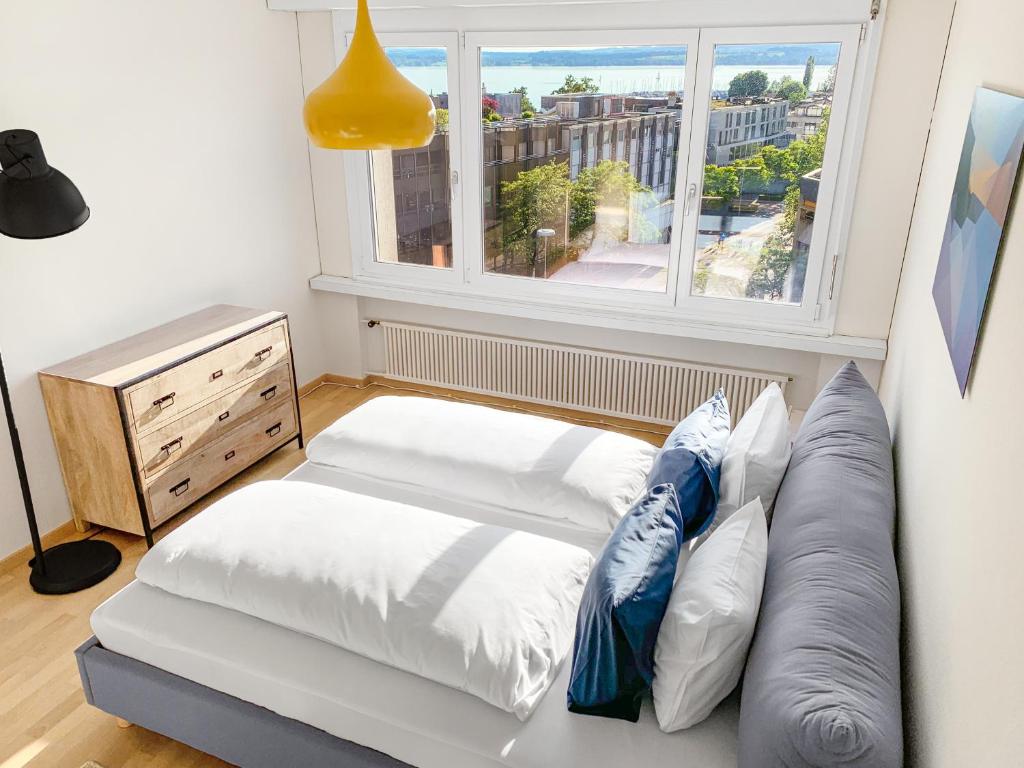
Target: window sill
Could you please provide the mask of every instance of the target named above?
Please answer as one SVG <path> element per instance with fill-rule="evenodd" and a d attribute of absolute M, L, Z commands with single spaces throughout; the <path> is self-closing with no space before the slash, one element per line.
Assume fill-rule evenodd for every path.
<path fill-rule="evenodd" d="M 437 307 L 591 326 L 733 343 L 753 345 L 875 360 L 885 360 L 888 345 L 885 340 L 827 334 L 825 329 L 784 330 L 736 326 L 719 323 L 697 322 L 670 311 L 640 311 L 606 307 L 570 306 L 555 301 L 512 299 L 438 287 L 423 288 L 404 286 L 369 280 L 319 274 L 310 280 L 310 287 L 315 290 Z"/>

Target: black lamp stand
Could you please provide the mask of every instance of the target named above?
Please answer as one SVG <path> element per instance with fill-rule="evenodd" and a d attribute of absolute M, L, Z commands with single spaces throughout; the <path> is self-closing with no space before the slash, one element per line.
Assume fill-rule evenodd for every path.
<path fill-rule="evenodd" d="M 42 594 L 63 594 L 81 590 L 100 582 L 116 570 L 121 560 L 121 554 L 115 546 L 105 541 L 90 539 L 61 544 L 44 551 L 40 537 L 18 430 L 14 419 L 3 361 L 0 354 L 0 388 L 13 451 L 35 556 L 30 563 L 31 568 L 30 583 L 34 590 Z"/>
<path fill-rule="evenodd" d="M 37 135 L 29 130 L 0 131 L 0 234 L 23 239 L 38 239 L 58 236 L 77 229 L 89 218 L 89 210 L 76 187 L 68 178 L 48 164 Z M 0 389 L 35 557 L 30 562 L 30 584 L 35 591 L 44 594 L 63 594 L 81 590 L 100 582 L 116 570 L 121 561 L 120 551 L 109 542 L 87 539 L 61 544 L 44 551 L 41 542 L 20 439 L 16 425 L 3 360 L 0 354 Z"/>

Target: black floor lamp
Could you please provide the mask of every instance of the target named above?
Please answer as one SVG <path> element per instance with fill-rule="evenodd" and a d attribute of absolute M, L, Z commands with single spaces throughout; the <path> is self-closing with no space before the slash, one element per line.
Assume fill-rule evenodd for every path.
<path fill-rule="evenodd" d="M 38 136 L 29 130 L 8 130 L 0 134 L 0 234 L 21 239 L 42 239 L 66 234 L 78 228 L 88 219 L 90 212 L 77 188 L 67 177 L 47 164 Z M 30 583 L 35 591 L 45 594 L 63 594 L 80 590 L 96 584 L 115 571 L 121 560 L 121 553 L 109 542 L 91 539 L 65 543 L 43 551 L 36 519 L 20 440 L 13 413 L 3 361 L 0 354 L 0 388 L 34 552 L 31 568 Z"/>

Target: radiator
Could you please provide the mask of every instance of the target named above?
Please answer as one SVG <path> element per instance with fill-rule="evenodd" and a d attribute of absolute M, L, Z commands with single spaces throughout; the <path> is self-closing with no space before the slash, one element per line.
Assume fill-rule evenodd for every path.
<path fill-rule="evenodd" d="M 382 321 L 385 349 L 383 374 L 389 378 L 584 410 L 663 424 L 676 424 L 720 387 L 725 390 L 734 424 L 767 385 L 776 381 L 784 392 L 790 377 L 785 374 L 724 368 L 589 349 Z"/>

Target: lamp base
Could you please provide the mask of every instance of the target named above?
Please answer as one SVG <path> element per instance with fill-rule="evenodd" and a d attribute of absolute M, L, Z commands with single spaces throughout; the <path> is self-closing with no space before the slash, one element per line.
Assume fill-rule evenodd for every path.
<path fill-rule="evenodd" d="M 53 595 L 71 593 L 85 589 L 102 581 L 116 570 L 121 561 L 121 552 L 112 544 L 102 540 L 88 539 L 58 545 L 43 552 L 45 571 L 39 567 L 35 559 L 29 564 L 33 567 L 29 582 L 36 593 Z"/>

